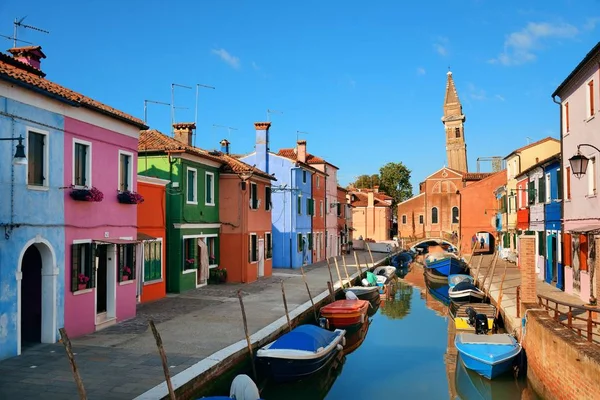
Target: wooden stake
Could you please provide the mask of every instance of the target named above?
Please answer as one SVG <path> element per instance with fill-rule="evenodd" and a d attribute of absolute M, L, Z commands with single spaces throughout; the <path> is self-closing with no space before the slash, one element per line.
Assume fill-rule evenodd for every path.
<path fill-rule="evenodd" d="M 499 294 L 497 302 L 497 307 L 495 319 L 494 321 L 496 321 L 499 315 L 499 312 L 503 295 L 503 285 L 506 275 L 506 274 L 508 263 L 505 263 L 505 267 L 503 273 L 500 286 Z"/>
<path fill-rule="evenodd" d="M 489 298 L 490 293 L 488 292 L 491 290 L 491 286 L 494 278 L 496 265 L 497 263 L 498 258 L 497 256 L 494 260 L 492 268 L 492 270 L 489 284 L 487 290 L 484 290 L 484 302 L 488 296 Z"/>
<path fill-rule="evenodd" d="M 328 281 L 327 283 L 328 287 L 329 290 L 331 295 L 332 301 L 333 302 L 335 302 L 335 295 L 333 289 L 333 287 L 332 283 Z"/>
<path fill-rule="evenodd" d="M 482 262 L 483 256 L 482 254 L 479 258 L 479 260 L 477 268 L 475 273 L 474 282 L 475 286 L 477 286 L 479 281 L 479 273 Z"/>
<path fill-rule="evenodd" d="M 489 274 L 492 269 L 492 267 L 495 267 L 498 254 L 499 253 L 494 253 L 494 256 L 492 262 L 488 267 L 485 274 L 483 279 L 481 283 L 482 288 L 484 289 L 485 288 L 485 284 L 487 280 L 487 278 Z"/>
<path fill-rule="evenodd" d="M 345 285 L 342 279 L 340 272 L 338 263 L 336 258 L 334 256 L 334 261 L 338 277 L 341 289 L 342 287 L 342 290 L 345 286 Z"/>
<path fill-rule="evenodd" d="M 374 266 L 374 259 L 368 242 L 365 242 L 372 262 L 372 266 Z"/>
<path fill-rule="evenodd" d="M 245 332 L 245 336 L 247 343 L 247 347 L 249 352 L 250 360 L 252 368 L 254 381 L 257 382 L 257 377 L 256 370 L 254 362 L 254 356 L 250 339 L 248 331 L 247 322 L 245 311 L 242 298 L 241 290 L 238 290 L 237 293 L 242 313 L 244 330 Z"/>
<path fill-rule="evenodd" d="M 359 272 L 359 280 L 362 280 L 362 271 L 360 265 L 360 263 L 358 259 L 357 253 L 354 250 L 353 252 L 357 269 Z"/>
<path fill-rule="evenodd" d="M 304 283 L 306 288 L 312 305 L 315 321 L 318 322 L 317 313 L 313 299 L 307 283 L 303 268 L 304 267 L 301 267 L 301 271 Z"/>
<path fill-rule="evenodd" d="M 333 282 L 334 282 L 331 270 L 331 266 L 329 260 L 329 258 L 326 258 L 326 262 L 327 264 L 330 277 L 330 281 L 332 284 L 333 286 Z"/>
<path fill-rule="evenodd" d="M 64 328 L 60 328 L 59 332 L 68 357 L 74 379 L 76 383 L 79 395 L 80 400 L 86 400 L 87 397 L 83 382 L 82 380 L 72 352 L 72 348 L 70 340 Z"/>
<path fill-rule="evenodd" d="M 290 333 L 292 329 L 292 327 L 289 315 L 288 310 L 285 292 L 284 287 L 284 283 L 282 279 L 281 281 L 281 287 L 283 300 L 285 312 L 286 317 Z"/>
<path fill-rule="evenodd" d="M 343 256 L 342 254 L 343 267 L 346 275 L 350 287 L 352 284 L 352 282 L 348 273 L 346 261 L 345 257 L 345 253 Z"/>
<path fill-rule="evenodd" d="M 162 363 L 164 375 L 169 393 L 169 397 L 171 400 L 175 400 L 176 398 L 172 385 L 169 368 L 168 366 L 166 354 L 163 345 L 161 337 L 155 326 L 153 320 L 147 320 L 153 333 Z"/>

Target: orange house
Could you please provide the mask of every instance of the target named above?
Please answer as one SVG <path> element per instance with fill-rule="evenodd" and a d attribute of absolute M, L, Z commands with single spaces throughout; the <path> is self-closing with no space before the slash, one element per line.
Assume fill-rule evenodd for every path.
<path fill-rule="evenodd" d="M 248 283 L 256 281 L 260 277 L 272 275 L 272 244 L 271 189 L 271 183 L 275 178 L 260 170 L 242 162 L 228 155 L 230 143 L 226 142 L 222 157 L 226 163 L 220 175 L 219 182 L 219 210 L 221 222 L 220 251 L 220 268 L 227 269 L 227 282 L 235 282 Z"/>
<path fill-rule="evenodd" d="M 326 216 L 325 203 L 325 199 L 326 189 L 325 184 L 327 175 L 321 171 L 317 170 L 312 176 L 312 197 L 314 200 L 314 214 L 312 218 L 312 228 L 314 241 L 313 252 L 313 263 L 323 260 L 326 254 L 324 245 L 325 239 L 326 224 L 325 220 Z"/>
<path fill-rule="evenodd" d="M 353 240 L 368 239 L 378 241 L 388 240 L 391 238 L 392 216 L 392 198 L 384 193 L 378 191 L 378 187 L 373 190 L 367 189 L 358 189 L 349 191 L 352 214 L 352 224 L 354 229 Z"/>
<path fill-rule="evenodd" d="M 143 303 L 166 297 L 165 251 L 166 247 L 166 185 L 169 181 L 161 179 L 139 175 L 137 179 L 138 185 L 138 193 L 143 196 L 144 201 L 137 205 L 138 235 L 139 244 L 137 254 L 142 255 L 138 259 L 137 297 L 139 302 Z"/>

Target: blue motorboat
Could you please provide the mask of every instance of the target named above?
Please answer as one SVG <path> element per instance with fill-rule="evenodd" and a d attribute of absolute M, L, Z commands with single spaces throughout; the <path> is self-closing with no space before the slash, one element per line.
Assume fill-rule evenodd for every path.
<path fill-rule="evenodd" d="M 453 274 L 448 276 L 448 283 L 450 287 L 451 288 L 452 288 L 457 284 L 461 282 L 466 281 L 472 284 L 474 283 L 474 278 L 467 274 Z"/>
<path fill-rule="evenodd" d="M 322 369 L 342 350 L 345 343 L 345 330 L 337 329 L 333 332 L 313 325 L 301 325 L 258 350 L 256 357 L 261 367 L 275 380 L 281 382 L 299 380 L 315 373 Z"/>
<path fill-rule="evenodd" d="M 447 283 L 445 284 L 431 281 L 426 278 L 426 286 L 430 294 L 437 300 L 447 306 L 450 304 L 449 291 L 449 287 Z"/>
<path fill-rule="evenodd" d="M 510 370 L 516 357 L 521 351 L 521 346 L 514 337 L 508 334 L 503 334 L 481 335 L 470 333 L 462 333 L 456 335 L 455 342 L 456 347 L 466 368 L 474 371 L 488 379 L 492 379 Z"/>
<path fill-rule="evenodd" d="M 391 265 L 397 268 L 408 268 L 413 259 L 413 257 L 411 253 L 406 251 L 393 256 L 391 259 Z"/>
<path fill-rule="evenodd" d="M 447 276 L 455 274 L 460 274 L 464 272 L 463 264 L 457 256 L 448 252 L 429 253 L 425 259 L 425 269 L 428 270 L 437 275 L 443 276 Z"/>

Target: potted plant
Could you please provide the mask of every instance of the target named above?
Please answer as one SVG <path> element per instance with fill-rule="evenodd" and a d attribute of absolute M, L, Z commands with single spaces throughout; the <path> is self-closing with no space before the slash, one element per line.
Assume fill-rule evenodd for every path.
<path fill-rule="evenodd" d="M 225 283 L 227 280 L 227 272 L 226 268 L 219 268 L 218 270 L 217 268 L 219 282 L 221 283 Z"/>
<path fill-rule="evenodd" d="M 195 265 L 195 259 L 185 259 L 185 263 L 186 269 L 193 269 Z"/>
<path fill-rule="evenodd" d="M 80 273 L 79 275 L 78 273 L 78 290 L 82 290 L 86 289 L 90 278 L 88 277 L 84 274 Z"/>
<path fill-rule="evenodd" d="M 214 268 L 213 268 L 209 270 L 209 276 L 208 283 L 213 284 L 219 283 L 220 280 L 219 277 L 218 269 Z"/>
<path fill-rule="evenodd" d="M 124 204 L 138 204 L 143 203 L 144 199 L 142 195 L 136 192 L 132 191 L 119 191 L 117 195 L 118 202 Z"/>
<path fill-rule="evenodd" d="M 95 187 L 90 187 L 92 188 L 73 189 L 70 193 L 71 198 L 77 201 L 100 202 L 103 200 L 103 193 Z"/>
<path fill-rule="evenodd" d="M 131 268 L 130 268 L 127 266 L 123 266 L 121 272 L 122 270 L 122 281 L 127 281 L 131 275 Z"/>

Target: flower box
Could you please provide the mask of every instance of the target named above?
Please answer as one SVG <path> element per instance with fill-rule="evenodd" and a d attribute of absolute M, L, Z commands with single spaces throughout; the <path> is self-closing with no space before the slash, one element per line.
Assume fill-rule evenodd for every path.
<path fill-rule="evenodd" d="M 76 201 L 99 202 L 103 201 L 103 193 L 94 187 L 90 188 L 78 189 L 73 189 L 70 193 L 70 197 Z"/>
<path fill-rule="evenodd" d="M 129 280 L 129 276 L 125 275 L 123 275 L 122 280 L 123 281 L 127 281 Z"/>
<path fill-rule="evenodd" d="M 85 290 L 87 287 L 87 283 L 79 283 L 78 286 L 78 290 Z"/>
<path fill-rule="evenodd" d="M 119 203 L 124 204 L 138 204 L 143 202 L 144 200 L 143 196 L 138 193 L 131 191 L 122 191 L 124 192 L 119 192 L 117 195 L 117 199 Z"/>

